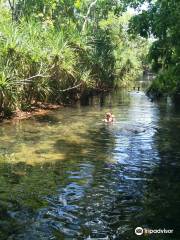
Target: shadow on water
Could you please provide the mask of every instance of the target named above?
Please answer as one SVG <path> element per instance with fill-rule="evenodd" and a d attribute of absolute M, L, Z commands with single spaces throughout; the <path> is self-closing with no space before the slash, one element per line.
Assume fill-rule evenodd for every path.
<path fill-rule="evenodd" d="M 85 231 L 86 227 L 81 227 L 81 215 L 83 215 L 86 207 L 82 205 L 86 190 L 89 188 L 94 180 L 93 172 L 97 166 L 101 169 L 104 164 L 103 160 L 107 159 L 107 152 L 111 152 L 113 147 L 113 137 L 103 125 L 98 131 L 88 130 L 85 134 L 81 134 L 81 138 L 86 139 L 88 135 L 88 140 L 87 144 L 81 144 L 71 141 L 71 139 L 67 140 L 60 139 L 55 141 L 53 149 L 57 152 L 63 152 L 64 156 L 64 161 L 58 161 L 32 165 L 23 162 L 13 163 L 7 163 L 3 160 L 0 165 L 1 184 L 0 188 L 1 196 L 0 204 L 1 208 L 0 235 L 0 239 L 50 239 L 55 237 L 60 240 L 66 236 L 70 238 L 79 236 L 81 232 Z M 105 135 L 107 139 L 103 142 L 101 138 L 102 135 Z M 36 150 L 37 155 L 43 152 Z M 94 164 L 97 161 L 101 162 Z"/>
<path fill-rule="evenodd" d="M 34 117 L 37 122 L 44 123 L 55 124 L 59 123 L 59 118 L 54 115 L 50 114 L 52 115 L 35 116 Z"/>
<path fill-rule="evenodd" d="M 178 184 L 180 179 L 179 162 L 179 144 L 178 140 L 180 136 L 179 114 L 156 104 L 152 103 L 141 93 L 118 94 L 114 96 L 106 96 L 102 104 L 102 99 L 92 100 L 92 106 L 59 111 L 43 119 L 37 119 L 26 121 L 15 127 L 7 126 L 1 129 L 2 134 L 0 141 L 6 143 L 0 149 L 0 240 L 7 240 L 92 239 L 115 239 L 119 240 L 152 239 L 179 239 L 179 209 L 180 190 Z M 154 229 L 162 228 L 175 229 L 174 236 L 166 235 L 143 236 L 137 237 L 134 233 L 134 229 L 138 226 Z M 109 125 L 98 121 L 109 108 L 116 116 L 116 123 Z M 2 148 L 6 146 L 6 152 Z"/>
<path fill-rule="evenodd" d="M 174 229 L 174 236 L 162 236 L 166 239 L 180 239 L 180 223 L 179 219 L 180 213 L 180 184 L 179 186 L 180 178 L 180 141 L 179 143 L 180 135 L 180 111 L 177 111 L 176 106 L 166 104 L 160 108 L 160 116 L 159 125 L 155 137 L 155 141 L 159 154 L 160 159 L 159 163 L 152 173 L 152 177 L 153 181 L 148 185 L 148 190 L 145 196 L 146 201 L 145 201 L 143 217 L 145 222 L 154 229 L 159 228 Z M 163 238 L 157 236 L 156 240 L 157 239 L 161 239 Z"/>

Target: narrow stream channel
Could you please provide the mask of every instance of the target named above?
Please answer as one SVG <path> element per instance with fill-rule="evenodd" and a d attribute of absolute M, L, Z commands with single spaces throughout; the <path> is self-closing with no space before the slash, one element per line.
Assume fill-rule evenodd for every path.
<path fill-rule="evenodd" d="M 144 239 L 157 239 L 180 240 L 180 234 L 180 126 L 180 112 L 171 102 L 158 104 L 150 101 L 142 92 L 120 92 L 101 98 L 93 98 L 87 107 L 78 105 L 71 108 L 63 108 L 46 116 L 35 117 L 29 120 L 8 124 L 1 124 L 0 129 L 0 240 L 36 240 L 107 239 L 127 240 Z M 134 230 L 137 226 L 152 229 L 167 228 L 165 229 L 174 229 L 174 235 L 169 235 L 143 236 L 139 237 L 134 234 Z M 112 111 L 116 118 L 116 122 L 112 124 L 106 124 L 101 121 L 106 111 Z"/>

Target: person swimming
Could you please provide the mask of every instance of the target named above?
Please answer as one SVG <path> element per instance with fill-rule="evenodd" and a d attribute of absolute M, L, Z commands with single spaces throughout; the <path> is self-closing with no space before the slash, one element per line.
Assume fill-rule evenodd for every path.
<path fill-rule="evenodd" d="M 107 112 L 105 116 L 105 119 L 103 121 L 107 123 L 115 122 L 114 121 L 114 115 L 112 113 L 108 112 Z"/>

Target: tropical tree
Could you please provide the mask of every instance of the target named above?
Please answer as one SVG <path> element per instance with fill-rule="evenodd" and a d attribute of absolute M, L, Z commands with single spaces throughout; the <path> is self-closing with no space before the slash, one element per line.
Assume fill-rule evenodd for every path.
<path fill-rule="evenodd" d="M 128 24 L 129 18 L 121 16 L 127 5 L 116 0 L 110 2 L 107 0 L 50 0 L 52 1 L 42 0 L 38 1 L 32 0 L 10 0 L 1 2 L 0 23 L 0 103 L 1 112 L 6 110 L 13 111 L 20 109 L 24 110 L 39 102 L 68 103 L 80 98 L 90 92 L 95 91 L 110 90 L 117 86 L 125 85 L 137 77 L 142 67 L 141 60 L 143 53 L 139 50 L 145 46 L 141 38 L 132 40 L 128 33 Z"/>
<path fill-rule="evenodd" d="M 170 93 L 177 94 L 180 90 L 180 81 L 179 77 L 180 69 L 180 13 L 180 2 L 172 0 L 167 1 L 161 0 L 155 1 L 149 1 L 149 5 L 148 8 L 132 18 L 131 24 L 131 31 L 136 34 L 139 33 L 143 37 L 147 38 L 153 36 L 154 42 L 150 50 L 149 57 L 154 71 L 159 73 L 158 77 L 153 83 L 151 90 L 153 91 L 157 91 L 159 96 L 165 93 Z M 141 1 L 138 2 L 141 3 Z"/>

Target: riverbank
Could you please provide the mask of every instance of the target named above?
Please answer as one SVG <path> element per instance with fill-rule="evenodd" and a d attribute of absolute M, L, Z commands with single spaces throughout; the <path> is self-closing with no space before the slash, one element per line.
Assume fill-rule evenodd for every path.
<path fill-rule="evenodd" d="M 0 122 L 6 123 L 9 122 L 24 120 L 30 118 L 34 116 L 45 115 L 52 111 L 60 109 L 64 107 L 65 105 L 45 103 L 43 103 L 40 102 L 33 105 L 32 105 L 30 109 L 26 111 L 21 111 L 23 110 L 17 109 L 15 112 L 14 110 L 10 116 L 1 116 L 0 118 Z"/>
<path fill-rule="evenodd" d="M 5 116 L 9 116 L 15 111 L 17 107 L 22 111 L 30 107 L 33 101 L 48 102 L 59 104 L 69 104 L 83 97 L 89 91 L 99 89 L 105 90 L 117 86 L 126 86 L 135 81 L 143 71 L 144 66 L 143 62 L 148 50 L 148 42 L 138 37 L 132 39 L 125 28 L 129 21 L 130 17 L 127 12 L 117 18 L 111 11 L 112 17 L 108 14 L 97 19 L 86 30 L 82 32 L 80 26 L 83 24 L 79 18 L 73 18 L 71 23 L 69 16 L 68 17 L 58 9 L 57 20 L 54 15 L 51 23 L 48 15 L 48 23 L 46 17 L 42 19 L 41 12 L 42 7 L 32 5 L 33 17 L 30 13 L 25 17 L 18 16 L 18 21 L 12 21 L 10 9 L 0 3 L 2 9 L 0 16 L 0 99 L 0 115 Z M 18 11 L 25 14 L 24 9 L 19 9 L 22 4 L 15 4 L 15 8 L 17 7 Z M 28 112 L 27 114 L 20 114 L 22 117 L 32 115 Z M 75 8 L 72 3 L 72 12 L 76 12 Z M 119 34 L 116 28 L 121 29 Z M 60 14 L 64 19 L 59 19 Z M 105 26 L 108 25 L 108 32 Z M 29 11 L 30 3 L 27 10 Z M 118 44 L 120 40 L 122 44 Z"/>

